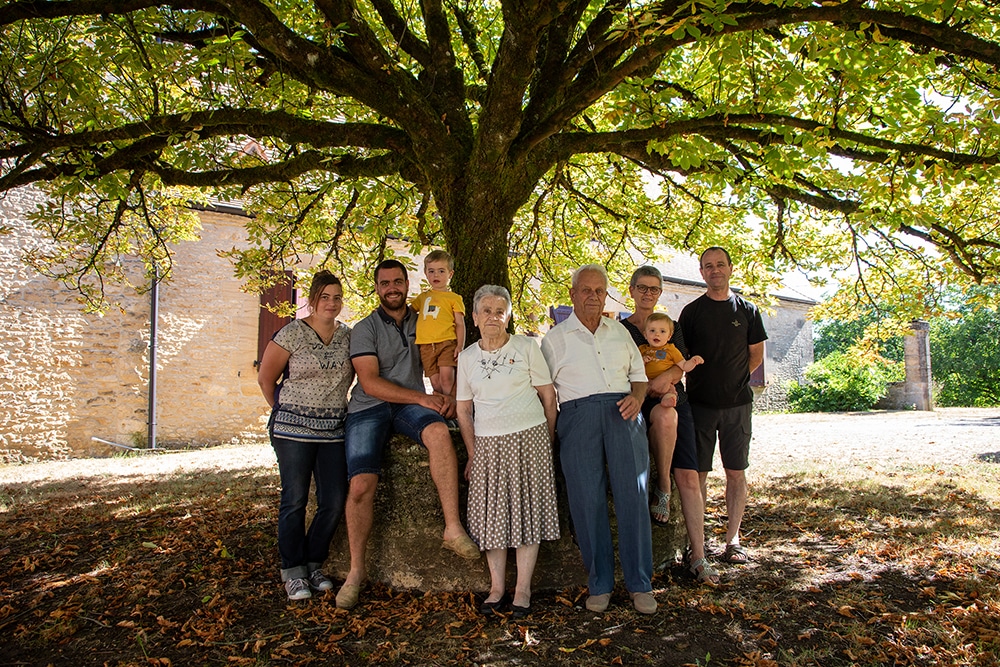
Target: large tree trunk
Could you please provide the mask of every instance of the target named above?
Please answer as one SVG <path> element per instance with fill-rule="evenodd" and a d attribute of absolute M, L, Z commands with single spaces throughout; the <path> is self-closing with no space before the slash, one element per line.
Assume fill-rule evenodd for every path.
<path fill-rule="evenodd" d="M 508 263 L 509 247 L 509 234 L 519 203 L 513 203 L 502 193 L 501 178 L 486 179 L 468 176 L 452 186 L 447 193 L 434 193 L 440 210 L 447 249 L 455 259 L 455 274 L 452 281 L 452 289 L 463 297 L 467 310 L 467 340 L 471 341 L 480 338 L 471 320 L 472 302 L 476 290 L 485 283 L 511 288 Z"/>

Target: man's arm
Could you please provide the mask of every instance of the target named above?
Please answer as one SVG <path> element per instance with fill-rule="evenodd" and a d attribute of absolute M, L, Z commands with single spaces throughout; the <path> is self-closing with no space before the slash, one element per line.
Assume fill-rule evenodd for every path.
<path fill-rule="evenodd" d="M 547 385 L 535 386 L 536 391 L 542 404 L 550 439 L 554 441 L 557 416 L 557 400 L 555 390 L 553 384 L 545 384 Z"/>
<path fill-rule="evenodd" d="M 762 364 L 764 356 L 764 342 L 763 341 L 748 346 L 749 354 L 749 372 L 752 373 Z"/>
<path fill-rule="evenodd" d="M 438 394 L 432 395 L 403 387 L 381 377 L 379 370 L 378 358 L 374 355 L 362 355 L 352 359 L 358 381 L 365 393 L 372 397 L 389 403 L 406 404 L 418 404 L 442 414 L 453 413 L 454 407 L 454 401 L 450 397 Z"/>

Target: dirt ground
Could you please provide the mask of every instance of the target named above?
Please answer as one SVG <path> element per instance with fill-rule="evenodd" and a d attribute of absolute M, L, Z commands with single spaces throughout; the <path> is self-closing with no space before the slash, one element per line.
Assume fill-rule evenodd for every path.
<path fill-rule="evenodd" d="M 941 409 L 931 413 L 905 412 L 822 415 L 764 414 L 755 416 L 750 472 L 751 497 L 744 529 L 754 560 L 747 566 L 719 565 L 724 583 L 715 589 L 698 586 L 680 563 L 657 573 L 653 581 L 661 611 L 649 618 L 635 614 L 619 588 L 607 615 L 584 610 L 585 587 L 535 593 L 528 622 L 483 618 L 476 613 L 477 597 L 468 593 L 407 593 L 375 585 L 366 590 L 365 603 L 350 613 L 335 609 L 331 595 L 289 604 L 274 577 L 274 525 L 278 494 L 277 468 L 270 447 L 262 442 L 208 449 L 0 467 L 0 665 L 298 665 L 302 664 L 479 665 L 823 665 L 1000 665 L 1000 566 L 996 558 L 1000 521 L 997 500 L 963 484 L 962 471 L 976 472 L 979 484 L 994 484 L 1000 459 L 1000 410 Z M 712 474 L 706 528 L 711 548 L 718 554 L 726 520 L 719 469 Z"/>
<path fill-rule="evenodd" d="M 893 462 L 940 464 L 962 464 L 993 455 L 1000 461 L 1000 408 L 940 408 L 932 412 L 918 411 L 815 414 L 766 413 L 754 415 L 750 477 L 769 475 L 789 467 L 870 464 Z M 190 473 L 218 468 L 232 470 L 276 467 L 273 452 L 266 442 L 175 452 L 167 450 L 139 456 L 81 459 L 20 465 L 0 466 L 0 483 L 23 482 L 114 475 L 147 475 L 154 478 L 166 474 Z M 116 451 L 109 447 L 109 455 Z"/>
<path fill-rule="evenodd" d="M 751 446 L 750 477 L 773 474 L 790 466 L 813 465 L 817 466 L 885 462 L 901 462 L 937 464 L 962 464 L 993 455 L 1000 459 L 1000 408 L 939 408 L 932 412 L 870 412 L 815 414 L 767 413 L 754 416 L 754 436 Z M 111 456 L 117 451 L 109 447 L 109 457 L 0 466 L 0 483 L 22 482 L 116 475 L 147 475 L 151 477 L 219 468 L 231 470 L 277 467 L 270 446 L 265 442 L 182 451 L 182 455 L 168 450 L 133 457 Z"/>

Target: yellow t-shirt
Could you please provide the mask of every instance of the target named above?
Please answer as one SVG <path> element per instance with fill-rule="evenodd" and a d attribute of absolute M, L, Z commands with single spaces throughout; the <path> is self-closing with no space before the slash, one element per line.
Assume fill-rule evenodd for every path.
<path fill-rule="evenodd" d="M 644 361 L 646 375 L 648 380 L 651 380 L 678 363 L 684 361 L 684 357 L 675 345 L 669 343 L 665 345 L 657 348 L 647 345 L 640 345 L 639 349 Z"/>
<path fill-rule="evenodd" d="M 418 315 L 416 330 L 416 344 L 426 344 L 458 339 L 455 329 L 455 313 L 465 314 L 465 308 L 461 296 L 451 291 L 445 291 L 427 290 L 413 299 L 411 305 Z"/>

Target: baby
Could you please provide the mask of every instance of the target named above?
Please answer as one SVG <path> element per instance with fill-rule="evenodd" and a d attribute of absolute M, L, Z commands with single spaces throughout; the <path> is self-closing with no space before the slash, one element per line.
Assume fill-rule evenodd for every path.
<path fill-rule="evenodd" d="M 686 361 L 676 346 L 669 342 L 674 332 L 674 322 L 665 313 L 652 313 L 647 317 L 643 333 L 649 344 L 638 346 L 644 361 L 647 378 L 651 380 L 676 365 L 686 373 L 704 361 L 702 357 L 697 355 Z M 670 507 L 669 502 L 671 491 L 669 474 L 658 474 L 660 481 L 652 486 L 650 517 L 653 523 L 664 526 L 669 524 Z M 652 419 L 659 419 L 654 416 L 658 411 L 669 410 L 673 411 L 677 403 L 677 394 L 672 385 L 670 390 L 658 399 L 647 397 L 644 410 L 648 409 Z M 650 433 L 650 447 L 668 454 L 672 453 L 676 444 L 676 427 L 666 432 Z"/>
<path fill-rule="evenodd" d="M 700 355 L 693 356 L 690 360 L 686 360 L 676 346 L 669 342 L 674 332 L 674 322 L 666 313 L 652 313 L 647 318 L 644 328 L 644 334 L 649 344 L 639 346 L 644 362 L 647 379 L 651 380 L 675 365 L 686 373 L 705 361 Z M 676 400 L 676 394 L 670 393 L 663 396 L 663 400 L 669 403 L 668 407 L 672 407 Z"/>

